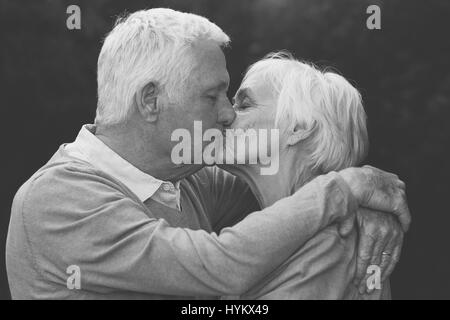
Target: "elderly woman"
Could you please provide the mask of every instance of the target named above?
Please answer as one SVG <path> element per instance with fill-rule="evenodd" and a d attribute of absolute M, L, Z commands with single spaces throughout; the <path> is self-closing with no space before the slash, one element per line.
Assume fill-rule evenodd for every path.
<path fill-rule="evenodd" d="M 260 175 L 261 164 L 249 165 L 224 166 L 225 169 L 245 179 L 263 208 L 271 205 L 278 200 L 292 194 L 310 180 L 319 175 L 359 164 L 364 158 L 368 149 L 368 137 L 366 127 L 366 117 L 359 92 L 343 77 L 333 72 L 323 72 L 311 65 L 295 60 L 289 55 L 280 53 L 271 55 L 251 66 L 235 96 L 235 109 L 238 116 L 231 127 L 237 129 L 279 129 L 279 171 L 273 175 Z M 383 283 L 381 289 L 376 289 L 370 294 L 360 294 L 353 281 L 356 268 L 357 240 L 356 229 L 343 239 L 338 232 L 337 227 L 332 225 L 314 236 L 304 247 L 256 287 L 245 294 L 242 298 L 251 299 L 372 299 L 388 298 L 390 294 L 388 282 Z"/>

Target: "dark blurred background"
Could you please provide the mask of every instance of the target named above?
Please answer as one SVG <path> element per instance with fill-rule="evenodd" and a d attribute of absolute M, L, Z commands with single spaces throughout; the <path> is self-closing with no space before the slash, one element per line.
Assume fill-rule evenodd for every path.
<path fill-rule="evenodd" d="M 82 124 L 93 122 L 96 105 L 96 62 L 103 37 L 112 27 L 116 17 L 124 12 L 155 7 L 167 7 L 204 15 L 224 29 L 232 37 L 232 46 L 226 52 L 231 81 L 230 94 L 235 91 L 247 66 L 271 51 L 285 49 L 294 53 L 296 57 L 314 62 L 320 66 L 333 66 L 361 89 L 369 119 L 371 149 L 367 163 L 398 174 L 406 182 L 409 202 L 414 221 L 406 239 L 401 260 L 392 277 L 393 299 L 450 299 L 449 207 L 450 187 L 449 149 L 450 143 L 450 0 L 385 0 L 238 0 L 120 1 L 116 0 L 64 1 L 33 1 L 1 0 L 0 26 L 1 68 L 0 72 L 2 160 L 4 171 L 1 187 L 0 254 L 0 298 L 10 298 L 5 270 L 4 249 L 12 199 L 18 187 L 54 153 L 60 144 L 73 141 Z M 374 3 L 381 7 L 381 30 L 367 30 L 366 25 L 366 7 Z M 81 30 L 68 30 L 66 26 L 66 7 L 75 3 L 81 7 Z"/>

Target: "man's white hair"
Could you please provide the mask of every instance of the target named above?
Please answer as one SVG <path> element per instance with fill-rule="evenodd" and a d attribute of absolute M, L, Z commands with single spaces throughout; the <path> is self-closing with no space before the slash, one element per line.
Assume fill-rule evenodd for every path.
<path fill-rule="evenodd" d="M 291 132 L 299 129 L 303 131 L 309 142 L 311 154 L 311 167 L 322 172 L 337 170 L 356 165 L 363 161 L 368 151 L 368 135 L 366 125 L 366 115 L 363 107 L 360 93 L 343 77 L 333 72 L 321 71 L 311 64 L 298 61 L 288 53 L 282 52 L 270 54 L 250 67 L 244 79 L 244 84 L 250 78 L 270 84 L 278 98 L 275 125 L 284 132 Z"/>
<path fill-rule="evenodd" d="M 106 125 L 119 123 L 128 118 L 135 93 L 148 83 L 153 82 L 158 86 L 158 90 L 165 90 L 170 99 L 178 99 L 182 88 L 175 88 L 182 85 L 188 76 L 192 67 L 192 62 L 187 49 L 198 40 L 207 40 L 212 41 L 223 47 L 229 43 L 230 39 L 219 27 L 205 18 L 197 15 L 161 8 L 137 11 L 124 18 L 118 19 L 112 31 L 106 37 L 101 50 L 98 61 L 97 79 L 98 85 L 98 98 L 96 122 Z"/>

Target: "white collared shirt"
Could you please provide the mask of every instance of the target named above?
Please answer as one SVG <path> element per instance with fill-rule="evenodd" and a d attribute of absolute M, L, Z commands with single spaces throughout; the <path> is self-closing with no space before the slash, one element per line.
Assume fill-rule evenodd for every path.
<path fill-rule="evenodd" d="M 117 179 L 128 187 L 143 202 L 150 198 L 162 204 L 175 209 L 181 210 L 180 205 L 180 194 L 179 181 L 174 184 L 168 181 L 162 181 L 143 172 L 121 157 L 94 135 L 95 129 L 95 125 L 84 125 L 81 129 L 75 141 L 72 143 L 65 145 L 65 150 L 72 156 L 88 162 L 94 166 Z"/>

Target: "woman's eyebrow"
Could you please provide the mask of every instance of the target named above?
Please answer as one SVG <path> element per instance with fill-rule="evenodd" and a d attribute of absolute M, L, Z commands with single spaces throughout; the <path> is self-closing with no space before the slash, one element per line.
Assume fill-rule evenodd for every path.
<path fill-rule="evenodd" d="M 244 98 L 248 96 L 249 89 L 247 88 L 242 88 L 238 90 L 234 98 L 235 100 L 240 101 L 244 99 Z"/>

